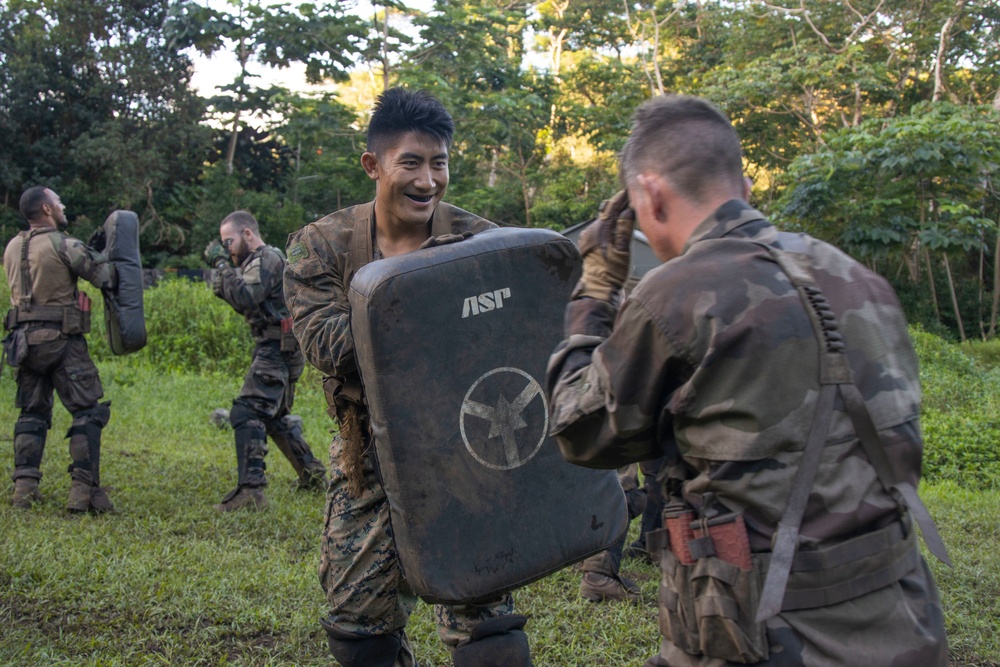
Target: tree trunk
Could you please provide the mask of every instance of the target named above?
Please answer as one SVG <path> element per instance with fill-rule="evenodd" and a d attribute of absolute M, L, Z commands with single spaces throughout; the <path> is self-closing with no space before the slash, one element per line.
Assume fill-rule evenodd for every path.
<path fill-rule="evenodd" d="M 952 273 L 947 255 L 947 253 L 942 253 L 947 276 L 951 299 L 955 317 L 959 330 L 961 342 L 966 342 L 966 336 L 957 298 L 957 294 L 954 285 Z"/>
<path fill-rule="evenodd" d="M 1000 221 L 998 221 L 997 237 L 995 242 L 994 259 L 993 293 L 992 298 L 990 326 L 987 337 L 991 338 L 995 337 L 998 314 L 998 309 L 1000 309 Z"/>
<path fill-rule="evenodd" d="M 925 249 L 924 254 L 927 268 L 927 272 L 929 285 L 933 308 L 936 317 L 939 323 L 941 318 L 940 310 L 938 301 L 929 251 Z"/>

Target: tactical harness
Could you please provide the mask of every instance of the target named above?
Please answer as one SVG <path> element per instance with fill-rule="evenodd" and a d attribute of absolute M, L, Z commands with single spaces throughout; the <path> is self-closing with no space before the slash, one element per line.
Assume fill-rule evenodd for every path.
<path fill-rule="evenodd" d="M 77 303 L 69 306 L 53 306 L 37 305 L 33 303 L 33 291 L 28 256 L 30 240 L 37 235 L 45 234 L 57 230 L 49 228 L 29 230 L 22 238 L 20 257 L 21 293 L 18 298 L 18 304 L 9 310 L 4 319 L 4 329 L 12 333 L 4 340 L 4 354 L 11 365 L 19 365 L 26 353 L 25 345 L 33 343 L 30 334 L 25 336 L 25 340 L 17 341 L 19 337 L 14 335 L 21 325 L 36 323 L 59 324 L 59 332 L 65 335 L 87 334 L 90 330 L 90 299 L 83 292 L 78 292 Z"/>
<path fill-rule="evenodd" d="M 651 551 L 664 553 L 664 580 L 677 588 L 661 590 L 661 627 L 665 636 L 684 651 L 742 663 L 755 663 L 769 656 L 763 622 L 780 612 L 825 607 L 859 597 L 895 583 L 921 563 L 912 520 L 918 524 L 931 554 L 951 566 L 944 543 L 913 485 L 898 478 L 861 394 L 854 382 L 835 314 L 813 277 L 801 238 L 781 232 L 782 250 L 758 241 L 788 277 L 804 303 L 820 347 L 820 389 L 816 410 L 784 512 L 773 538 L 771 553 L 752 553 L 751 567 L 738 567 L 724 550 L 728 546 L 710 538 L 705 518 L 690 523 L 689 538 L 701 527 L 706 527 L 701 538 L 679 540 L 666 528 L 649 533 L 646 540 Z M 882 486 L 896 499 L 901 519 L 885 527 L 826 548 L 797 552 L 799 530 L 830 428 L 838 394 L 843 403 L 861 445 Z M 663 516 L 665 525 L 680 512 L 690 518 L 693 514 L 675 493 Z M 672 466 L 667 475 L 668 488 L 677 489 L 687 478 L 681 466 Z M 706 580 L 715 580 L 715 589 L 705 590 Z M 758 577 L 767 572 L 761 588 Z"/>

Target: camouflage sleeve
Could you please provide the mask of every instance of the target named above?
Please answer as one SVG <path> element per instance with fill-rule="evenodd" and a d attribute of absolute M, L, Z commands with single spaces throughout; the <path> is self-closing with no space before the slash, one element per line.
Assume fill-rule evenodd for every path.
<path fill-rule="evenodd" d="M 671 426 L 665 406 L 670 390 L 668 379 L 675 355 L 664 333 L 652 320 L 641 304 L 627 300 L 612 329 L 604 324 L 605 334 L 601 334 L 601 321 L 607 321 L 609 304 L 596 300 L 576 300 L 567 309 L 567 328 L 570 335 L 557 349 L 550 360 L 547 379 L 552 417 L 552 432 L 565 459 L 574 464 L 596 468 L 612 468 L 663 456 L 657 434 Z"/>
<path fill-rule="evenodd" d="M 244 314 L 255 311 L 266 298 L 274 284 L 282 279 L 282 268 L 280 260 L 275 253 L 264 252 L 253 258 L 244 266 L 241 274 L 228 265 L 219 270 L 214 292 L 233 307 L 237 312 Z"/>
<path fill-rule="evenodd" d="M 313 227 L 308 226 L 290 236 L 287 250 L 288 262 L 284 275 L 284 292 L 287 306 L 293 319 L 293 330 L 303 352 L 309 362 L 324 374 L 343 377 L 356 373 L 354 342 L 351 334 L 349 303 L 342 273 L 335 261 L 336 253 Z"/>
<path fill-rule="evenodd" d="M 105 290 L 114 287 L 115 272 L 114 268 L 105 255 L 91 248 L 78 239 L 64 234 L 53 234 L 52 239 L 56 246 L 57 253 L 73 274 L 86 280 L 99 289 Z"/>

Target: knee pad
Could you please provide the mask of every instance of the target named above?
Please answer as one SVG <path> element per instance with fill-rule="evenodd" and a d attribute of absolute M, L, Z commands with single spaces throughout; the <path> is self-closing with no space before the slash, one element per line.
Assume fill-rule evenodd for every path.
<path fill-rule="evenodd" d="M 321 623 L 327 634 L 329 647 L 332 655 L 343 667 L 394 667 L 397 657 L 403 651 L 408 649 L 401 631 L 383 635 L 361 636 L 341 631 L 326 620 L 321 618 Z"/>
<path fill-rule="evenodd" d="M 78 411 L 73 414 L 73 425 L 94 424 L 101 428 L 107 425 L 110 420 L 111 415 L 110 408 L 111 403 L 108 401 L 99 404 L 93 407 Z"/>
<path fill-rule="evenodd" d="M 522 631 L 527 619 L 524 615 L 514 614 L 489 619 L 480 623 L 473 628 L 470 638 L 459 643 L 453 654 L 453 667 L 532 667 L 527 635 Z"/>

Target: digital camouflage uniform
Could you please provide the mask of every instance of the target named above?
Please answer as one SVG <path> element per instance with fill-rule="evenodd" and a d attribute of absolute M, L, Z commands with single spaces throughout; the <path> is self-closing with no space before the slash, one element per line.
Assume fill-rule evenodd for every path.
<path fill-rule="evenodd" d="M 781 245 L 776 229 L 746 203 L 732 199 L 694 230 L 681 256 L 648 273 L 617 314 L 610 304 L 590 298 L 572 302 L 567 312 L 568 336 L 550 361 L 549 382 L 555 434 L 566 458 L 581 465 L 611 467 L 663 453 L 678 483 L 665 489 L 699 514 L 705 510 L 743 513 L 755 566 L 747 574 L 727 569 L 753 612 L 777 523 L 782 517 L 818 402 L 821 349 L 802 298 L 762 244 Z M 944 666 L 947 661 L 947 646 L 937 589 L 914 540 L 912 520 L 880 482 L 840 401 L 836 402 L 799 533 L 797 553 L 780 612 L 765 622 L 764 656 L 742 661 L 767 666 Z M 917 485 L 922 453 L 918 367 L 900 306 L 888 283 L 833 247 L 802 235 L 781 235 L 806 246 L 814 278 L 838 319 L 849 367 L 899 479 Z M 708 624 L 729 613 L 711 587 L 714 558 L 699 559 L 689 572 L 670 548 L 661 555 L 660 625 L 663 638 L 660 652 L 646 666 L 702 667 L 738 664 L 732 657 L 715 658 L 717 647 L 691 645 L 691 615 Z M 843 591 L 865 588 L 854 570 L 867 562 L 844 557 L 860 540 L 871 546 L 873 535 L 885 540 L 868 560 L 902 554 L 893 563 L 909 563 L 889 584 L 840 601 Z M 809 581 L 826 590 L 808 592 L 799 608 L 789 609 L 792 592 Z M 677 573 L 707 576 L 680 583 Z"/>
<path fill-rule="evenodd" d="M 282 320 L 289 317 L 283 294 L 282 276 L 286 262 L 281 251 L 271 246 L 263 245 L 248 255 L 238 271 L 226 264 L 219 270 L 213 287 L 216 294 L 246 318 L 255 342 L 252 360 L 239 396 L 234 401 L 230 416 L 235 435 L 238 469 L 238 484 L 234 493 L 243 487 L 258 488 L 266 485 L 264 457 L 267 453 L 266 436 L 270 436 L 295 469 L 301 485 L 307 486 L 323 482 L 325 470 L 321 462 L 314 457 L 308 444 L 303 438 L 300 421 L 290 414 L 293 405 L 295 385 L 304 370 L 304 358 L 291 331 L 282 331 Z"/>
<path fill-rule="evenodd" d="M 68 434 L 71 463 L 69 471 L 74 482 L 83 484 L 83 496 L 71 500 L 70 510 L 111 509 L 110 503 L 100 489 L 100 454 L 101 430 L 110 420 L 110 402 L 100 403 L 103 391 L 97 368 L 91 359 L 84 335 L 90 328 L 89 300 L 86 312 L 80 309 L 81 294 L 77 289 L 77 278 L 83 278 L 99 288 L 110 288 L 114 279 L 114 271 L 105 256 L 65 233 L 52 228 L 23 231 L 11 240 L 5 250 L 3 259 L 11 294 L 11 307 L 5 322 L 7 330 L 24 332 L 28 353 L 17 369 L 17 390 L 15 404 L 21 411 L 14 429 L 14 481 L 22 477 L 40 481 L 42 474 L 40 468 L 48 430 L 51 426 L 54 389 L 73 418 Z M 26 240 L 28 278 L 22 259 Z M 90 506 L 93 499 L 99 507 Z"/>
<path fill-rule="evenodd" d="M 334 437 L 330 451 L 330 479 L 321 552 L 320 578 L 331 611 L 323 623 L 332 636 L 340 634 L 362 638 L 401 632 L 416 601 L 402 576 L 391 531 L 387 500 L 373 465 L 367 422 L 367 409 L 360 394 L 353 337 L 351 333 L 348 288 L 355 271 L 364 263 L 351 256 L 354 230 L 359 218 L 374 238 L 374 205 L 370 203 L 341 210 L 308 225 L 289 237 L 285 292 L 297 337 L 309 362 L 328 376 L 324 381 L 332 411 L 341 427 L 341 434 Z M 490 605 L 434 606 L 439 634 L 445 643 L 454 648 L 482 620 L 514 613 L 510 594 Z M 439 203 L 432 221 L 432 235 L 478 233 L 496 225 L 445 203 Z M 364 439 L 361 493 L 349 489 L 351 473 L 343 437 L 349 437 L 348 412 L 358 410 L 358 436 Z M 372 241 L 373 260 L 382 257 Z"/>

